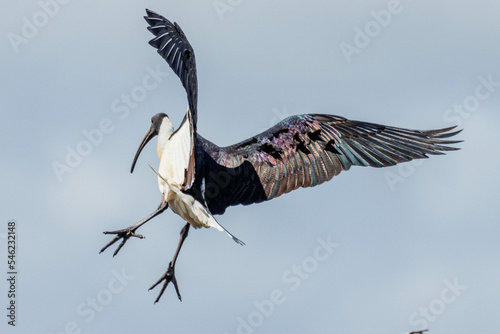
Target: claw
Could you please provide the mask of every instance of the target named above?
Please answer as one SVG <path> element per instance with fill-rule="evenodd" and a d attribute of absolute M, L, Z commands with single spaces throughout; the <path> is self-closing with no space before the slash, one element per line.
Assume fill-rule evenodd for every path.
<path fill-rule="evenodd" d="M 163 281 L 165 281 L 159 294 L 157 298 L 154 303 L 156 304 L 160 299 L 169 283 L 171 282 L 173 283 L 178 297 L 181 302 L 182 302 L 181 294 L 180 294 L 177 282 L 175 275 L 175 270 L 173 266 L 171 261 L 167 270 L 163 276 L 153 285 L 147 290 L 149 291 L 153 289 L 159 284 Z"/>
<path fill-rule="evenodd" d="M 115 238 L 112 240 L 105 246 L 101 249 L 100 254 L 120 239 L 123 238 L 123 240 L 120 244 L 117 249 L 112 256 L 115 256 L 123 246 L 130 237 L 136 237 L 142 239 L 145 237 L 135 233 L 136 230 L 150 220 L 168 208 L 168 203 L 162 200 L 161 204 L 158 206 L 157 210 L 152 213 L 148 216 L 137 223 L 124 229 L 113 231 L 108 232 L 104 232 L 104 234 L 117 234 Z"/>
<path fill-rule="evenodd" d="M 124 245 L 129 238 L 132 237 L 136 237 L 140 239 L 146 238 L 142 235 L 138 234 L 135 233 L 135 229 L 127 228 L 125 229 L 114 231 L 107 231 L 102 233 L 107 234 L 117 234 L 114 239 L 113 239 L 105 246 L 101 249 L 99 253 L 101 253 L 120 239 L 124 239 L 122 241 L 115 251 L 113 255 L 113 257 L 117 255 L 120 250 Z"/>

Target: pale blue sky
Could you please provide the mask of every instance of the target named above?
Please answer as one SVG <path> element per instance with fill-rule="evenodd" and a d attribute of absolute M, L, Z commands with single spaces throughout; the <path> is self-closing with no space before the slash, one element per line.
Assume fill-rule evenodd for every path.
<path fill-rule="evenodd" d="M 500 185 L 498 174 L 500 85 L 500 4 L 496 1 L 370 1 L 326 1 L 311 3 L 300 1 L 146 1 L 127 3 L 92 1 L 7 1 L 0 15 L 0 83 L 1 136 L 0 257 L 6 263 L 6 226 L 8 219 L 17 219 L 19 244 L 18 325 L 14 330 L 6 324 L 7 287 L 5 279 L 0 285 L 2 309 L 1 333 L 171 333 L 396 333 L 427 328 L 433 333 L 498 333 L 500 211 L 496 202 Z M 241 248 L 217 230 L 192 230 L 179 257 L 177 276 L 184 302 L 179 302 L 170 286 L 158 304 L 152 305 L 160 289 L 146 291 L 167 269 L 184 222 L 172 212 L 164 213 L 139 230 L 147 239 L 130 240 L 115 259 L 111 250 L 99 255 L 97 251 L 111 239 L 101 232 L 129 226 L 156 209 L 160 199 L 156 178 L 147 165 L 157 166 L 155 143 L 145 148 L 133 174 L 128 173 L 133 156 L 155 113 L 166 112 L 177 126 L 184 116 L 187 102 L 180 82 L 148 43 L 152 35 L 145 29 L 144 8 L 149 8 L 180 24 L 196 51 L 199 85 L 199 132 L 219 145 L 228 145 L 250 137 L 288 115 L 307 113 L 330 113 L 353 119 L 417 129 L 432 129 L 460 124 L 461 151 L 419 162 L 386 169 L 353 168 L 328 183 L 312 189 L 302 189 L 261 205 L 230 208 L 218 221 L 247 244 Z M 329 239 L 338 246 L 331 253 L 319 247 Z M 53 163 L 66 164 L 66 172 L 57 176 Z M 85 156 L 67 161 L 71 149 Z M 213 4 L 226 4 L 225 11 L 217 11 Z"/>

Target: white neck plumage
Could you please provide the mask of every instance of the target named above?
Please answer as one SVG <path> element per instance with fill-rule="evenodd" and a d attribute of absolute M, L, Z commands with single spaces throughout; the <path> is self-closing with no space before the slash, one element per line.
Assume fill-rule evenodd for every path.
<path fill-rule="evenodd" d="M 157 152 L 160 159 L 161 160 L 164 148 L 174 131 L 174 128 L 172 123 L 168 117 L 164 117 L 162 121 L 158 135 L 157 148 Z"/>

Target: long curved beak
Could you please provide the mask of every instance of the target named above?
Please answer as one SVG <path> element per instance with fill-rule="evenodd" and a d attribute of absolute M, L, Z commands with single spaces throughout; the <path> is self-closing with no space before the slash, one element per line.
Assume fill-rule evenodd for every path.
<path fill-rule="evenodd" d="M 131 171 L 129 172 L 133 173 L 134 168 L 138 158 L 142 150 L 149 141 L 156 136 L 156 133 L 152 125 L 151 127 L 148 132 L 147 132 L 138 149 L 136 153 L 131 167 Z"/>

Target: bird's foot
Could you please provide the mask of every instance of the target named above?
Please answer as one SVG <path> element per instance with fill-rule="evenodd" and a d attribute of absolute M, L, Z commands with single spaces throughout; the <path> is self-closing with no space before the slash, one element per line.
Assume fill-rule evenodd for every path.
<path fill-rule="evenodd" d="M 113 231 L 107 231 L 102 233 L 107 234 L 116 234 L 115 238 L 111 240 L 108 244 L 101 249 L 99 253 L 101 253 L 120 239 L 123 239 L 118 247 L 115 251 L 113 255 L 114 256 L 118 255 L 117 254 L 124 245 L 129 238 L 132 237 L 136 237 L 142 239 L 145 237 L 143 236 L 135 233 L 135 232 L 138 227 L 132 226 L 127 228 L 119 230 Z"/>
<path fill-rule="evenodd" d="M 164 281 L 162 288 L 156 300 L 155 299 L 155 304 L 159 301 L 166 288 L 171 281 L 173 283 L 178 297 L 180 301 L 182 301 L 181 294 L 180 294 L 177 282 L 175 275 L 175 270 L 173 265 L 172 267 L 172 263 L 171 261 L 167 270 L 163 276 L 152 286 L 148 289 L 151 290 L 154 288 L 163 281 Z"/>

